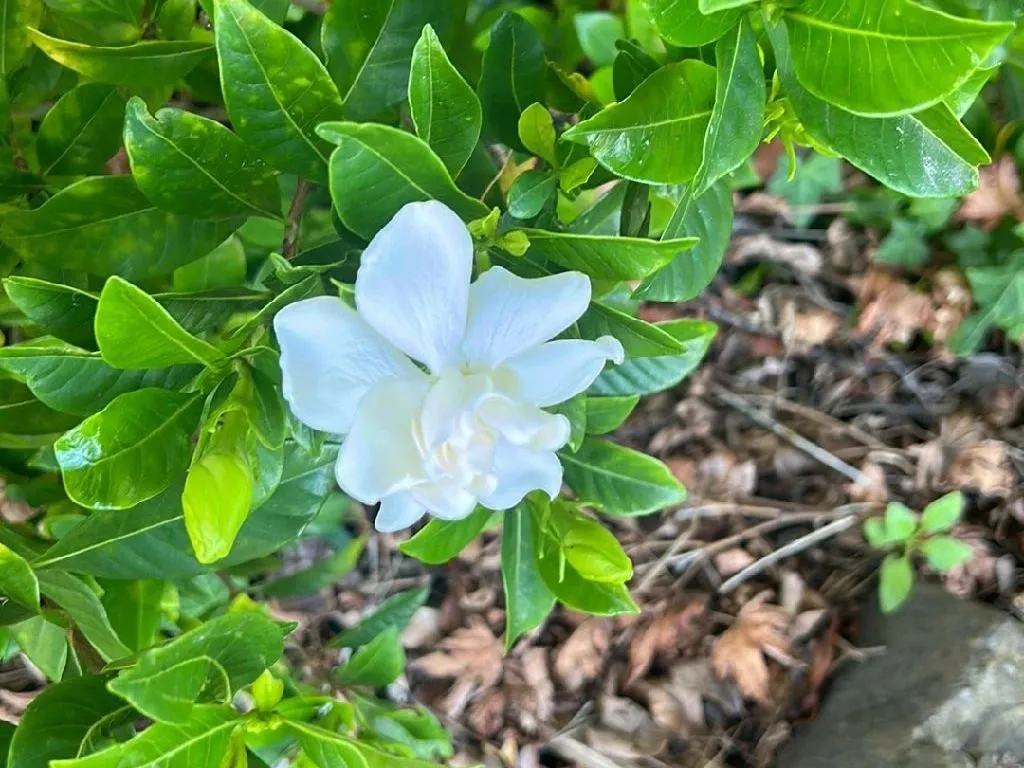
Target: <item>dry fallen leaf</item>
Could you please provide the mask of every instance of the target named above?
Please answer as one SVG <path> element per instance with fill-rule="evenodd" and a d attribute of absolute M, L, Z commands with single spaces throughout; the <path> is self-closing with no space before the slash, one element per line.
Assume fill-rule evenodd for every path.
<path fill-rule="evenodd" d="M 629 649 L 629 672 L 627 680 L 627 686 L 637 681 L 645 675 L 656 659 L 666 663 L 670 663 L 688 649 L 704 635 L 703 619 L 705 606 L 703 600 L 692 600 L 677 609 L 666 611 L 655 616 L 645 628 L 638 631 L 634 636 Z"/>
<path fill-rule="evenodd" d="M 723 578 L 728 578 L 754 562 L 755 558 L 744 549 L 738 547 L 734 547 L 718 554 L 714 558 L 714 565 L 719 574 Z"/>
<path fill-rule="evenodd" d="M 442 632 L 442 613 L 439 609 L 427 606 L 423 606 L 416 610 L 408 624 L 401 634 L 401 643 L 404 648 L 411 649 L 421 649 L 435 646 Z"/>
<path fill-rule="evenodd" d="M 1010 495 L 1015 483 L 1014 474 L 1009 461 L 1006 443 L 996 440 L 984 440 L 959 451 L 949 467 L 948 475 L 949 483 L 953 488 L 975 488 L 984 494 L 1003 497 Z"/>
<path fill-rule="evenodd" d="M 936 319 L 931 297 L 927 294 L 916 292 L 911 285 L 887 271 L 875 268 L 869 270 L 862 282 L 859 298 L 860 312 L 856 327 L 857 332 L 863 335 L 873 335 L 872 346 L 878 349 L 892 342 L 906 344 L 917 333 L 923 330 L 933 331 L 936 325 Z"/>
<path fill-rule="evenodd" d="M 1019 193 L 1020 182 L 1014 157 L 1010 154 L 1005 154 L 994 163 L 980 169 L 978 189 L 963 199 L 957 215 L 958 220 L 973 222 L 986 229 L 994 228 L 1007 214 L 1019 219 L 1024 217 L 1024 202 Z"/>
<path fill-rule="evenodd" d="M 588 619 L 578 626 L 556 653 L 554 667 L 555 677 L 566 691 L 575 692 L 599 676 L 603 666 L 605 655 L 609 648 L 611 633 L 611 623 L 604 619 Z"/>
<path fill-rule="evenodd" d="M 518 659 L 514 658 L 506 660 L 505 678 L 503 687 L 506 693 L 507 716 L 518 725 L 523 732 L 534 735 L 546 726 L 551 727 L 555 704 L 555 688 L 550 676 L 548 662 L 548 648 L 534 647 L 526 650 Z"/>
<path fill-rule="evenodd" d="M 1001 441 L 986 438 L 984 427 L 971 413 L 958 413 L 944 419 L 938 437 L 909 449 L 918 459 L 916 482 L 918 489 L 938 492 L 962 488 L 973 488 L 988 496 L 1006 497 L 1011 493 L 1015 485 L 1015 476 L 1009 460 L 1007 445 Z"/>
<path fill-rule="evenodd" d="M 446 712 L 452 718 L 459 717 L 473 698 L 495 685 L 501 678 L 503 666 L 503 649 L 500 641 L 479 617 L 471 616 L 469 627 L 458 629 L 440 643 L 441 649 L 413 662 L 412 668 L 430 677 L 440 679 L 453 679 L 454 683 L 446 699 Z"/>
<path fill-rule="evenodd" d="M 643 683 L 639 692 L 646 698 L 652 717 L 657 724 L 676 735 L 684 737 L 706 730 L 705 702 L 713 702 L 727 718 L 738 716 L 743 710 L 743 702 L 734 685 L 725 683 L 717 679 L 707 658 L 702 658 L 679 661 L 670 670 L 668 679 Z"/>

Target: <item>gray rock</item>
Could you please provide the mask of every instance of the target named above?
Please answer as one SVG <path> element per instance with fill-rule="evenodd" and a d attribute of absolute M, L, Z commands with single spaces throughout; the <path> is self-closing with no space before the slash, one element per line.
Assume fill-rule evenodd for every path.
<path fill-rule="evenodd" d="M 780 752 L 778 768 L 1024 768 L 1024 624 L 1002 612 L 977 602 L 958 600 L 937 587 L 919 584 L 912 599 L 895 615 L 884 618 L 875 607 L 866 612 L 859 641 L 862 647 L 886 646 L 886 653 L 846 668 L 826 693 L 822 709 L 816 721 L 797 728 L 794 738 Z"/>

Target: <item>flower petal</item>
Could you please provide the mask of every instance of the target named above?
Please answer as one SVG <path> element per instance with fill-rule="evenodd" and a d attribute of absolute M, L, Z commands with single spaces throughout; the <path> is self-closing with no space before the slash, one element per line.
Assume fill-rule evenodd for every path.
<path fill-rule="evenodd" d="M 498 511 L 508 509 L 516 505 L 529 493 L 538 489 L 543 491 L 553 500 L 560 492 L 562 481 L 562 467 L 555 452 L 546 451 L 536 452 L 504 442 L 499 443 L 495 454 L 494 471 L 498 481 L 495 491 L 481 499 L 481 504 L 490 509 Z"/>
<path fill-rule="evenodd" d="M 477 402 L 489 392 L 493 387 L 488 377 L 483 375 L 464 375 L 456 369 L 447 369 L 433 385 L 426 399 L 422 415 L 422 424 L 424 443 L 428 448 L 432 448 L 450 437 L 453 431 L 460 423 L 460 415 L 471 414 L 475 409 Z"/>
<path fill-rule="evenodd" d="M 405 490 L 426 479 L 422 456 L 415 439 L 413 425 L 419 414 L 429 387 L 425 377 L 385 380 L 372 387 L 361 402 L 351 430 L 342 445 L 336 468 L 337 480 L 343 491 L 360 502 L 371 504 L 394 493 Z"/>
<path fill-rule="evenodd" d="M 566 272 L 535 279 L 520 278 L 502 267 L 494 267 L 486 272 L 471 286 L 469 294 L 469 310 L 463 352 L 470 366 L 492 367 L 554 337 L 575 322 L 587 308 L 591 297 L 590 280 L 580 272 Z"/>
<path fill-rule="evenodd" d="M 472 493 L 454 483 L 447 482 L 421 484 L 412 489 L 410 493 L 417 501 L 425 506 L 430 514 L 443 520 L 456 520 L 465 518 L 473 512 L 477 505 L 477 499 Z"/>
<path fill-rule="evenodd" d="M 535 451 L 551 451 L 561 449 L 569 440 L 571 427 L 568 419 L 562 414 L 550 414 L 538 408 L 513 401 L 501 396 L 487 398 L 480 406 L 477 413 L 484 422 L 498 431 L 507 442 L 517 446 L 523 446 Z"/>
<path fill-rule="evenodd" d="M 414 364 L 375 331 L 354 311 L 336 297 L 323 296 L 292 303 L 278 312 L 274 319 L 274 328 L 281 350 L 280 364 L 282 369 L 284 398 L 297 418 L 312 428 L 342 435 L 350 429 L 360 400 L 371 385 L 385 378 L 423 376 Z"/>
<path fill-rule="evenodd" d="M 402 530 L 411 526 L 425 514 L 426 510 L 424 506 L 415 500 L 409 492 L 404 491 L 391 494 L 382 499 L 374 523 L 376 530 L 385 533 L 390 533 Z"/>
<path fill-rule="evenodd" d="M 359 312 L 373 328 L 406 354 L 428 366 L 436 374 L 457 355 L 465 332 L 469 287 L 473 257 L 472 240 L 463 221 L 441 202 L 429 201 L 406 204 L 377 235 L 363 252 L 355 287 L 356 302 Z"/>
<path fill-rule="evenodd" d="M 610 336 L 604 336 L 595 341 L 568 339 L 548 342 L 506 362 L 505 366 L 514 373 L 518 386 L 519 398 L 538 407 L 547 407 L 561 403 L 586 390 L 602 371 L 606 362 L 610 360 L 618 364 L 624 360 L 624 352 L 620 342 Z"/>

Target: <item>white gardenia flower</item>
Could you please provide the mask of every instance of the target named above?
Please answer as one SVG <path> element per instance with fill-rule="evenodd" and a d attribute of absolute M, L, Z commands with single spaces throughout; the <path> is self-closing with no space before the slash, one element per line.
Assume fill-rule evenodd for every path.
<path fill-rule="evenodd" d="M 374 238 L 363 254 L 355 286 L 356 311 L 336 297 L 319 297 L 292 303 L 277 314 L 273 323 L 281 349 L 284 396 L 298 420 L 315 429 L 345 435 L 336 470 L 339 486 L 363 504 L 381 503 L 375 524 L 379 531 L 395 531 L 410 526 L 426 513 L 445 520 L 464 519 L 479 504 L 496 511 L 511 508 L 537 488 L 554 498 L 560 491 L 563 470 L 555 452 L 569 441 L 569 420 L 541 409 L 564 402 L 589 387 L 608 360 L 622 362 L 623 346 L 610 335 L 594 341 L 570 339 L 549 341 L 582 316 L 592 296 L 588 277 L 572 271 L 529 280 L 495 266 L 470 285 L 474 245 L 463 221 L 444 205 L 434 201 L 407 204 Z"/>

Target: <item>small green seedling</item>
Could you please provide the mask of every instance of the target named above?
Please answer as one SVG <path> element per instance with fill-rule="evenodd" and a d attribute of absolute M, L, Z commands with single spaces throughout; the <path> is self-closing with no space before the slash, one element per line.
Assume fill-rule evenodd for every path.
<path fill-rule="evenodd" d="M 920 554 L 938 573 L 946 573 L 970 559 L 972 551 L 969 546 L 948 535 L 938 535 L 950 530 L 960 518 L 962 507 L 962 496 L 960 492 L 952 492 L 927 505 L 920 517 L 901 502 L 888 503 L 884 517 L 869 518 L 864 525 L 864 535 L 872 547 L 889 552 L 881 564 L 879 583 L 879 595 L 881 608 L 884 613 L 891 613 L 904 603 L 912 589 L 914 581 L 913 555 Z"/>

